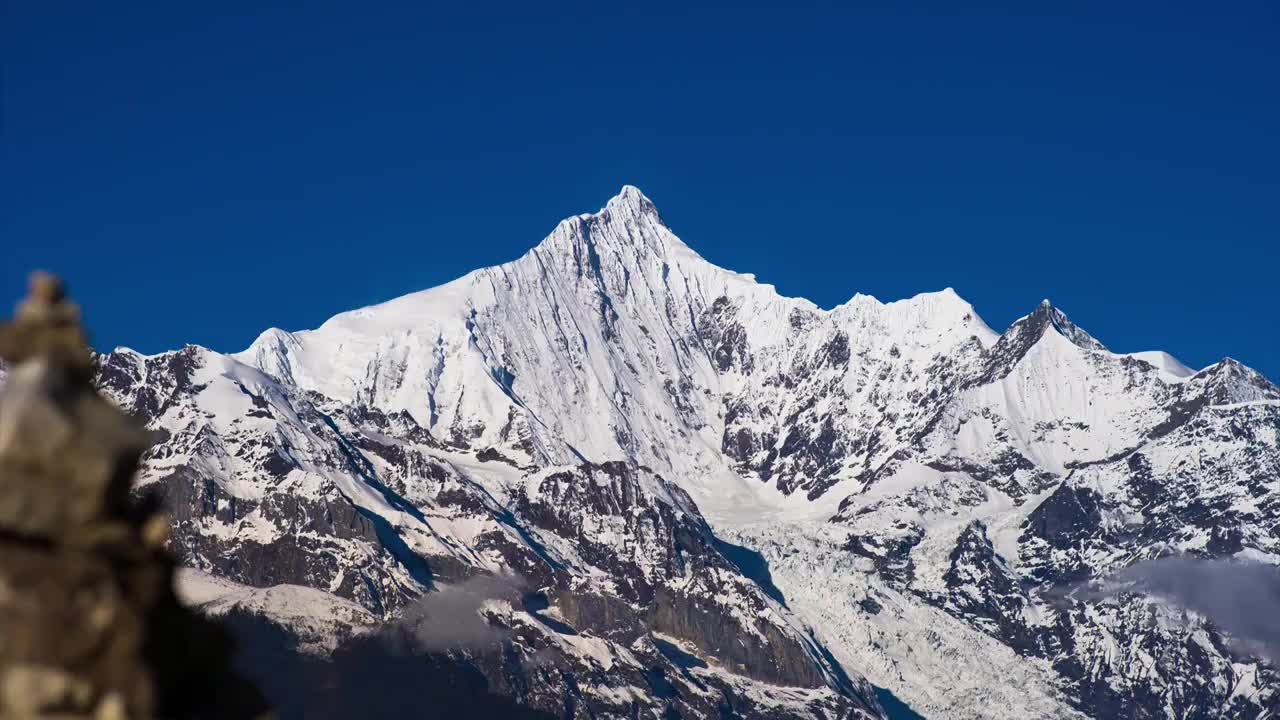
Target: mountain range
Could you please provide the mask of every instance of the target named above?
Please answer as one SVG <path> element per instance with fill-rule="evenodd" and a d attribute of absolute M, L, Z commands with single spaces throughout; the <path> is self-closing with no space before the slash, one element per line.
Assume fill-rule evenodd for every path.
<path fill-rule="evenodd" d="M 950 288 L 886 304 L 863 294 L 828 310 L 707 262 L 670 230 L 649 198 L 628 185 L 599 212 L 569 217 L 522 257 L 441 286 L 335 316 L 313 331 L 266 330 L 245 351 L 226 355 L 196 345 L 149 356 L 122 347 L 97 357 L 100 389 L 154 433 L 136 492 L 160 496 L 174 517 L 171 547 L 185 567 L 181 587 L 189 602 L 239 628 L 245 660 L 287 716 L 444 716 L 461 708 L 528 717 L 837 718 L 1280 718 L 1280 680 L 1268 650 L 1220 619 L 1140 583 L 1099 585 L 1173 555 L 1207 563 L 1280 565 L 1280 388 L 1231 358 L 1194 371 L 1164 352 L 1113 353 L 1047 300 L 999 334 Z"/>

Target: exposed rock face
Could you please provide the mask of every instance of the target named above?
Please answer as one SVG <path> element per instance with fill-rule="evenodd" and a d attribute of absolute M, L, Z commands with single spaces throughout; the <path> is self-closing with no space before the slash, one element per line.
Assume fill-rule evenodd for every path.
<path fill-rule="evenodd" d="M 568 218 L 524 257 L 436 288 L 337 316 L 313 331 L 270 330 L 234 357 L 194 347 L 150 357 L 121 349 L 99 358 L 103 390 L 161 438 L 147 456 L 138 489 L 161 491 L 178 519 L 172 545 L 185 564 L 246 586 L 303 585 L 355 603 L 379 621 L 393 621 L 439 591 L 487 576 L 524 578 L 529 602 L 496 601 L 485 616 L 509 632 L 501 647 L 462 651 L 493 689 L 558 714 L 627 714 L 631 708 L 713 718 L 726 705 L 745 717 L 878 714 L 864 677 L 934 717 L 1264 717 L 1279 701 L 1271 662 L 1235 649 L 1214 626 L 1147 596 L 1101 602 L 1080 585 L 1137 561 L 1169 553 L 1280 563 L 1280 389 L 1231 359 L 1194 373 L 1163 352 L 1115 354 L 1047 302 L 997 335 L 950 289 L 888 304 L 862 295 L 828 311 L 706 262 L 672 233 L 640 191 L 628 187 L 598 213 Z M 755 556 L 730 558 L 728 540 Z"/>
<path fill-rule="evenodd" d="M 987 529 L 983 521 L 974 521 L 962 531 L 950 556 L 950 565 L 943 577 L 948 591 L 947 597 L 941 601 L 949 611 L 967 618 L 1019 652 L 1032 653 L 1037 651 L 1042 640 L 1027 629 L 1026 618 L 1030 603 L 1018 580 L 995 550 L 987 534 Z"/>
<path fill-rule="evenodd" d="M 593 603 L 572 599 L 564 614 L 573 624 L 606 634 L 616 628 L 625 638 L 636 625 L 693 644 L 700 654 L 746 676 L 779 685 L 822 688 L 827 682 L 818 656 L 801 639 L 786 631 L 783 618 L 774 610 L 764 592 L 717 551 L 712 533 L 685 492 L 644 470 L 634 470 L 619 462 L 583 467 L 580 471 L 554 473 L 536 482 L 517 505 L 519 515 L 529 518 L 531 525 L 562 537 L 584 562 L 607 573 L 613 580 L 613 592 L 629 606 L 625 610 L 610 611 L 616 603 Z M 560 597 L 571 597 L 591 592 L 590 586 L 570 586 Z"/>
<path fill-rule="evenodd" d="M 57 280 L 36 274 L 31 297 L 20 306 L 16 321 L 0 328 L 0 354 L 12 365 L 0 396 L 0 638 L 0 718 L 177 718 L 252 717 L 266 714 L 263 697 L 230 670 L 231 641 L 222 630 L 178 605 L 172 589 L 173 564 L 162 550 L 168 522 L 153 506 L 130 501 L 130 482 L 146 440 L 141 430 L 91 389 L 91 359 L 80 328 L 77 308 L 64 298 Z"/>

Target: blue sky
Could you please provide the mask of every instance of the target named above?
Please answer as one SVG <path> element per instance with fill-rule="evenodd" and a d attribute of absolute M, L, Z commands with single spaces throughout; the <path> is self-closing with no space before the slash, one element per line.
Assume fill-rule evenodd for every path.
<path fill-rule="evenodd" d="M 192 341 L 226 351 L 243 349 L 264 327 L 311 328 L 333 313 L 438 284 L 480 266 L 511 260 L 539 241 L 562 216 L 596 209 L 625 182 L 642 187 L 680 236 L 710 260 L 830 307 L 861 291 L 889 300 L 952 285 L 997 331 L 1047 297 L 1115 351 L 1167 349 L 1196 367 L 1229 355 L 1280 379 L 1276 287 L 1280 232 L 1280 4 L 1259 3 L 885 3 L 880 5 L 591 3 L 532 7 L 481 2 L 425 3 L 188 3 L 47 2 L 9 4 L 3 24 L 3 121 L 0 152 L 0 297 L 16 299 L 32 266 L 61 272 L 85 307 L 97 344 L 160 351 Z"/>

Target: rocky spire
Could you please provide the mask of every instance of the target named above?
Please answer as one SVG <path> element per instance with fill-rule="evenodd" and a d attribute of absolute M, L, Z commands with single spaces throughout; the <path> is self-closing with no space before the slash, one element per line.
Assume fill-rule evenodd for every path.
<path fill-rule="evenodd" d="M 1018 362 L 1048 333 L 1056 333 L 1078 347 L 1088 351 L 1107 352 L 1106 347 L 1072 322 L 1064 313 L 1046 298 L 1029 314 L 1015 321 L 998 339 L 987 355 L 986 367 L 975 382 L 981 384 L 992 382 L 1007 375 Z"/>
<path fill-rule="evenodd" d="M 180 607 L 172 590 L 174 564 L 164 550 L 169 524 L 153 503 L 137 503 L 130 497 L 130 484 L 146 442 L 144 431 L 95 392 L 92 382 L 92 360 L 76 306 L 66 299 L 62 284 L 50 275 L 36 274 L 13 322 L 0 327 L 0 355 L 9 367 L 0 400 L 0 639 L 0 718 L 201 718 L 262 716 L 266 708 L 260 693 L 230 671 L 230 641 L 220 628 Z"/>

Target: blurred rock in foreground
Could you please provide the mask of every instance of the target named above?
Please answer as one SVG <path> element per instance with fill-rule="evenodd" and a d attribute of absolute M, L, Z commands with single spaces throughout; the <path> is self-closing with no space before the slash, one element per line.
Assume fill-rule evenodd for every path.
<path fill-rule="evenodd" d="M 130 482 L 147 441 L 143 431 L 92 390 L 91 359 L 76 306 L 65 298 L 60 281 L 38 273 L 13 322 L 0 327 L 0 350 L 7 376 L 0 392 L 0 718 L 140 718 L 247 718 L 267 715 L 262 693 L 230 670 L 232 643 L 220 627 L 181 608 L 172 590 L 174 565 L 163 549 L 169 524 L 153 505 L 130 500 Z"/>

